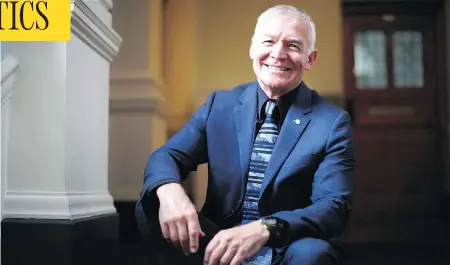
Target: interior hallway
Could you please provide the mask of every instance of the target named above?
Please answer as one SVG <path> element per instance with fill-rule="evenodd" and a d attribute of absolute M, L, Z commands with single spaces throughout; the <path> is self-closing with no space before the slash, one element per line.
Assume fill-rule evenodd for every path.
<path fill-rule="evenodd" d="M 75 0 L 72 18 L 72 41 L 68 43 L 1 43 L 2 63 L 2 265 L 78 265 L 99 264 L 112 265 L 157 264 L 149 259 L 136 231 L 133 209 L 141 189 L 143 168 L 150 153 L 162 144 L 186 122 L 193 110 L 200 106 L 212 90 L 225 88 L 254 79 L 248 55 L 249 42 L 257 15 L 268 7 L 280 3 L 275 0 L 244 1 L 240 0 L 109 0 L 89 1 Z M 361 164 L 361 168 L 369 172 L 359 174 L 359 189 L 362 195 L 352 230 L 346 239 L 348 265 L 450 265 L 450 245 L 436 245 L 425 240 L 437 236 L 417 229 L 426 227 L 414 224 L 407 218 L 428 216 L 423 212 L 433 211 L 431 223 L 438 219 L 445 229 L 444 243 L 450 243 L 450 175 L 449 138 L 450 30 L 450 0 L 367 1 L 363 0 L 287 0 L 283 3 L 300 6 L 308 11 L 316 21 L 319 53 L 318 65 L 305 78 L 306 82 L 329 100 L 353 113 L 358 126 L 381 124 L 389 138 L 373 142 L 374 138 L 360 133 L 362 151 L 368 150 L 366 157 L 378 157 L 382 162 Z M 344 3 L 366 6 L 368 2 L 385 4 L 389 2 L 416 3 L 415 11 L 437 12 L 432 27 L 423 29 L 422 23 L 413 23 L 413 30 L 422 33 L 425 73 L 418 72 L 420 88 L 436 91 L 431 102 L 421 98 L 408 98 L 407 105 L 373 105 L 375 100 L 354 92 L 358 90 L 352 68 L 354 43 L 345 34 L 349 28 L 356 34 L 363 29 L 349 27 L 344 18 Z M 207 179 L 205 166 L 201 166 L 185 188 L 199 209 L 203 203 Z M 389 127 L 399 122 L 428 123 L 430 118 L 437 117 L 436 128 L 401 134 L 390 134 Z M 378 34 L 361 35 L 359 44 L 376 55 L 372 41 L 381 39 Z M 364 113 L 399 114 L 389 125 Z M 398 5 L 383 16 L 370 9 L 386 23 L 395 18 L 390 12 L 407 10 Z M 396 60 L 391 49 L 388 57 L 390 73 L 387 82 L 395 85 L 392 61 Z M 415 33 L 398 40 L 418 49 Z M 394 151 L 391 156 L 376 153 L 384 146 Z M 406 149 L 397 149 L 393 142 L 408 143 Z M 372 78 L 365 79 L 365 71 L 358 72 L 363 82 Z M 389 182 L 377 182 L 378 177 L 393 180 Z M 375 170 L 390 172 L 396 176 L 381 174 Z"/>

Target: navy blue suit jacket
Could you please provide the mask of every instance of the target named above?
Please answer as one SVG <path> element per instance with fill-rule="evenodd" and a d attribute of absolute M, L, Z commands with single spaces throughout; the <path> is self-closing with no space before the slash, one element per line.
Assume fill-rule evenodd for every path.
<path fill-rule="evenodd" d="M 290 223 L 290 242 L 303 237 L 314 237 L 329 239 L 338 236 L 346 226 L 351 209 L 354 186 L 354 149 L 349 114 L 327 102 L 302 82 L 299 92 L 287 113 L 265 174 L 260 194 L 259 209 L 261 216 L 273 215 Z M 208 218 L 223 228 L 229 228 L 239 223 L 241 204 L 243 200 L 254 136 L 257 105 L 257 82 L 237 86 L 231 90 L 212 92 L 206 102 L 192 116 L 188 123 L 164 145 L 152 154 L 145 169 L 144 186 L 138 206 L 160 185 L 169 182 L 182 182 L 199 164 L 208 163 L 209 174 L 206 201 L 202 211 Z"/>

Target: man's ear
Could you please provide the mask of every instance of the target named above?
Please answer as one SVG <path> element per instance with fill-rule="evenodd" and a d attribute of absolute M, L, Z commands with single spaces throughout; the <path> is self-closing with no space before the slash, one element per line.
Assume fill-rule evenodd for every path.
<path fill-rule="evenodd" d="M 312 68 L 316 61 L 318 53 L 318 50 L 316 49 L 312 51 L 309 56 L 307 64 L 305 65 L 305 69 L 308 70 L 310 70 Z"/>

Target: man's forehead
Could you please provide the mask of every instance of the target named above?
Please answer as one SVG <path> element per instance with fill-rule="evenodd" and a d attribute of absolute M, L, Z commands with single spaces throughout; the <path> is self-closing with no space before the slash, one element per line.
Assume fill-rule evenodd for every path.
<path fill-rule="evenodd" d="M 307 22 L 303 18 L 296 16 L 292 14 L 268 14 L 268 15 L 261 17 L 258 21 L 255 27 L 255 31 L 268 32 L 266 31 L 275 30 L 280 31 L 288 28 L 289 27 L 295 30 L 305 27 L 307 28 Z"/>
<path fill-rule="evenodd" d="M 288 38 L 294 41 L 300 41 L 302 38 L 304 33 L 304 29 L 308 29 L 306 25 L 300 24 L 296 21 L 293 21 L 293 23 L 282 23 L 278 23 L 275 21 L 266 20 L 264 21 L 259 21 L 255 28 L 255 36 L 270 37 L 274 37 L 278 38 L 282 37 L 284 38 Z"/>

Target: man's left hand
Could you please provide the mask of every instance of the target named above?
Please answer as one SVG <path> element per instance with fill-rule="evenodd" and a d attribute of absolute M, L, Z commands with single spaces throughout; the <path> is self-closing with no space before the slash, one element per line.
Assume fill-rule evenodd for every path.
<path fill-rule="evenodd" d="M 240 265 L 243 260 L 250 257 L 259 251 L 269 239 L 270 234 L 268 230 L 264 228 L 260 221 L 256 221 L 251 223 L 243 225 L 220 231 L 210 242 L 205 250 L 204 263 L 206 265 Z"/>

